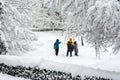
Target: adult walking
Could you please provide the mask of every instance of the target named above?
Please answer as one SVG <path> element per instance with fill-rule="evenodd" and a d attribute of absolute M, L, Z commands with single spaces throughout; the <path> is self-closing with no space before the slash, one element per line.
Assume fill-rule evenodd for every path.
<path fill-rule="evenodd" d="M 62 43 L 58 40 L 60 39 L 56 39 L 55 43 L 54 43 L 55 55 L 58 56 L 59 50 L 59 44 Z"/>
<path fill-rule="evenodd" d="M 65 56 L 68 56 L 70 52 L 70 56 L 71 58 L 72 56 L 72 52 L 74 47 L 74 43 L 72 39 L 73 38 L 69 38 L 69 40 L 67 42 L 67 55 Z"/>
<path fill-rule="evenodd" d="M 78 56 L 78 46 L 76 41 L 74 41 L 74 48 L 75 56 Z"/>

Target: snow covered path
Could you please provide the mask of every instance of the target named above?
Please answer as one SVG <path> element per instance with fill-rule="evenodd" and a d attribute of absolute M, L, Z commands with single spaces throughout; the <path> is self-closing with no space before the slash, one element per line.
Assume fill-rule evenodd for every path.
<path fill-rule="evenodd" d="M 95 55 L 94 48 L 91 47 L 87 45 L 83 46 L 80 45 L 80 41 L 77 39 L 79 47 L 79 56 L 77 56 L 77 57 L 73 55 L 73 57 L 66 57 L 66 41 L 64 36 L 61 36 L 61 33 L 57 32 L 37 32 L 35 33 L 38 38 L 38 41 L 36 41 L 30 44 L 32 45 L 34 49 L 26 54 L 24 55 L 19 56 L 3 55 L 0 56 L 0 63 L 4 63 L 8 65 L 12 65 L 14 66 L 18 65 L 29 66 L 33 67 L 36 66 L 40 66 L 41 68 L 45 68 L 50 69 L 64 71 L 68 72 L 72 72 L 74 76 L 75 75 L 78 74 L 89 75 L 93 75 L 106 77 L 115 78 L 114 80 L 119 80 L 120 78 L 120 55 L 114 56 L 109 56 L 109 54 L 108 53 L 104 54 L 101 55 L 101 59 L 96 58 Z M 55 56 L 54 49 L 53 50 L 53 45 L 56 39 L 61 39 L 59 40 L 63 42 L 60 45 L 60 49 L 59 56 Z"/>
<path fill-rule="evenodd" d="M 96 58 L 94 48 L 91 47 L 87 45 L 83 46 L 81 46 L 81 42 L 77 39 L 76 40 L 78 41 L 79 51 L 79 55 L 78 57 L 74 56 L 74 51 L 73 53 L 73 57 L 66 57 L 66 52 L 67 50 L 65 37 L 60 35 L 62 34 L 59 32 L 37 32 L 36 34 L 38 38 L 38 41 L 33 43 L 34 45 L 35 50 L 32 50 L 34 51 L 27 53 L 29 54 L 24 55 L 24 57 L 32 57 L 36 58 L 37 57 L 38 59 L 42 58 L 47 60 L 63 63 L 74 64 L 84 66 L 91 67 L 96 69 L 98 68 L 103 70 L 112 71 L 120 72 L 120 55 L 113 56 L 109 56 L 109 54 L 108 53 L 104 53 L 101 55 L 101 59 Z M 53 45 L 56 39 L 61 39 L 59 40 L 63 42 L 60 45 L 59 56 L 56 57 L 55 54 L 53 47 Z"/>

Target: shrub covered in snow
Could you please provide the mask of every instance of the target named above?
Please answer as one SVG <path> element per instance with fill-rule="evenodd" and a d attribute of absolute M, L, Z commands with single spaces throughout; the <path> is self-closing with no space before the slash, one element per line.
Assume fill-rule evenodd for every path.
<path fill-rule="evenodd" d="M 38 80 L 113 80 L 111 79 L 106 79 L 101 77 L 91 76 L 92 77 L 88 76 L 84 76 L 83 78 L 79 75 L 73 77 L 71 73 L 67 73 L 63 72 L 50 70 L 42 69 L 41 69 L 38 67 L 37 66 L 32 68 L 31 67 L 19 66 L 10 66 L 6 65 L 3 63 L 1 63 L 0 66 L 0 72 L 11 75 L 12 76 L 18 77 L 22 77 L 27 79 Z"/>

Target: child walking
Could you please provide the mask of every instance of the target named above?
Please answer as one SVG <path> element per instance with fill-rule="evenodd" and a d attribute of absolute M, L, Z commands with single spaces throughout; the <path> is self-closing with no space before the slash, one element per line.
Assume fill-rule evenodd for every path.
<path fill-rule="evenodd" d="M 74 48 L 75 56 L 78 56 L 78 46 L 76 41 L 74 41 Z"/>

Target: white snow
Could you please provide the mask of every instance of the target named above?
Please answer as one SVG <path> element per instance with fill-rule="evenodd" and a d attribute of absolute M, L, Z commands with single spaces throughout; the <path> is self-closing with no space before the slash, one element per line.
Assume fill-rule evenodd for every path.
<path fill-rule="evenodd" d="M 34 41 L 34 42 L 29 44 L 34 45 L 33 47 L 34 49 L 26 54 L 24 55 L 19 56 L 5 55 L 1 55 L 0 58 L 0 63 L 4 63 L 8 65 L 12 65 L 14 66 L 19 65 L 35 67 L 33 66 L 39 66 L 40 68 L 44 68 L 49 69 L 61 71 L 70 72 L 74 75 L 80 74 L 83 75 L 91 75 L 100 76 L 108 78 L 112 78 L 114 80 L 119 80 L 120 78 L 120 64 L 119 59 L 120 61 L 120 55 L 112 55 L 108 54 L 111 52 L 103 52 L 100 59 L 96 58 L 94 48 L 90 46 L 85 43 L 85 46 L 81 46 L 81 41 L 80 43 L 79 39 L 76 39 L 78 43 L 79 49 L 79 56 L 74 56 L 74 51 L 73 53 L 73 57 L 66 57 L 67 48 L 66 45 L 66 41 L 64 36 L 63 35 L 62 37 L 60 32 L 35 32 L 36 36 L 38 37 L 38 41 Z M 56 39 L 60 39 L 60 40 L 62 43 L 60 45 L 59 55 L 57 56 L 55 56 L 55 51 L 54 53 L 53 45 Z"/>
<path fill-rule="evenodd" d="M 0 73 L 0 80 L 30 80 L 28 79 L 18 78 L 14 77 L 4 74 Z"/>

